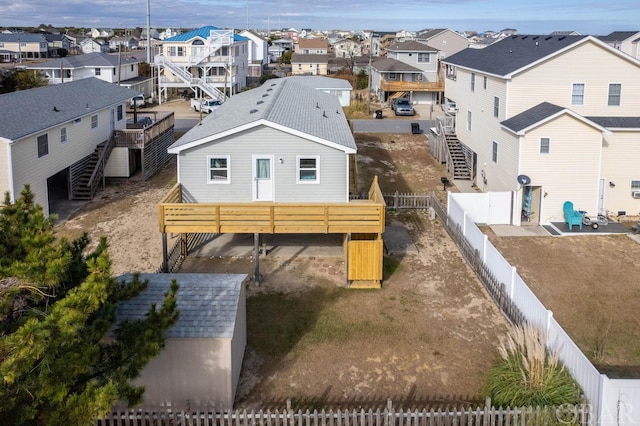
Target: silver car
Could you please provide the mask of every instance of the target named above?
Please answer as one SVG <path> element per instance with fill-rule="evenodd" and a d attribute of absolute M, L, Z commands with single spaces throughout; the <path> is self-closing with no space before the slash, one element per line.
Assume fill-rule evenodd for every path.
<path fill-rule="evenodd" d="M 408 100 L 401 99 L 397 101 L 397 102 L 394 109 L 396 117 L 397 116 L 411 116 L 415 115 L 415 111 L 412 106 Z"/>

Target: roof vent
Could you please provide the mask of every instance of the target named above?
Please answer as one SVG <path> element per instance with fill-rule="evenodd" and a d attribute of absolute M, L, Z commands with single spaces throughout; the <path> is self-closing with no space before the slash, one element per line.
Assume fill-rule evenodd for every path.
<path fill-rule="evenodd" d="M 60 110 L 56 107 L 58 106 L 54 106 L 53 109 L 54 112 L 59 112 Z"/>
<path fill-rule="evenodd" d="M 272 88 L 268 88 L 267 91 L 272 91 L 273 89 Z"/>
<path fill-rule="evenodd" d="M 553 37 L 552 36 L 549 36 L 545 37 L 545 40 L 549 40 Z"/>
<path fill-rule="evenodd" d="M 539 36 L 535 36 L 531 39 L 536 40 L 540 37 Z"/>
<path fill-rule="evenodd" d="M 522 40 L 524 40 L 528 38 L 528 35 L 526 35 L 522 37 Z"/>
<path fill-rule="evenodd" d="M 316 102 L 316 108 L 319 109 L 320 108 L 318 102 Z"/>
<path fill-rule="evenodd" d="M 250 115 L 251 114 L 258 112 L 258 110 L 256 109 L 251 109 L 250 111 Z"/>
<path fill-rule="evenodd" d="M 323 117 L 327 118 L 326 111 L 323 111 Z"/>
<path fill-rule="evenodd" d="M 262 100 L 258 100 L 260 101 L 257 101 L 258 106 L 259 105 L 264 103 L 264 101 Z"/>
<path fill-rule="evenodd" d="M 566 37 L 565 36 L 561 36 L 558 40 L 560 41 L 565 39 Z"/>
<path fill-rule="evenodd" d="M 277 83 L 272 83 L 271 85 L 272 87 L 277 85 L 275 84 Z"/>
<path fill-rule="evenodd" d="M 270 95 L 268 94 L 264 94 L 262 95 L 263 99 L 264 97 L 268 97 Z"/>

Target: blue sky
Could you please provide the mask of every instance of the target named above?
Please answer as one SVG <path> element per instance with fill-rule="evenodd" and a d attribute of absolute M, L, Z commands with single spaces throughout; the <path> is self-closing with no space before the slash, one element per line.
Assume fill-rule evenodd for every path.
<path fill-rule="evenodd" d="M 459 31 L 474 30 L 480 32 L 514 27 L 522 34 L 543 34 L 558 30 L 574 30 L 584 34 L 604 35 L 617 30 L 640 30 L 640 5 L 637 0 L 602 1 L 586 0 L 551 1 L 547 0 L 528 1 L 516 0 L 351 0 L 249 0 L 150 0 L 151 27 L 164 28 L 198 27 L 206 25 L 239 29 L 250 28 L 273 29 L 283 27 L 324 29 L 371 29 L 381 31 L 418 30 L 428 28 L 448 28 Z M 39 0 L 0 0 L 0 26 L 36 26 L 43 23 L 58 26 L 110 27 L 146 27 L 147 0 L 65 0 L 61 1 Z"/>

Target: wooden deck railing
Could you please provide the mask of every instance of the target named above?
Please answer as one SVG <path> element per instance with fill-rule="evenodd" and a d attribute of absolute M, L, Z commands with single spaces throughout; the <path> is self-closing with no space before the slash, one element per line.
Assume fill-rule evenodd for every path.
<path fill-rule="evenodd" d="M 381 80 L 380 85 L 381 90 L 386 91 L 398 92 L 401 91 L 437 91 L 439 92 L 444 91 L 444 82 L 440 81 L 430 82 L 408 81 L 399 81 Z"/>
<path fill-rule="evenodd" d="M 259 203 L 182 203 L 180 184 L 176 184 L 165 197 L 159 206 L 160 232 L 165 233 L 374 233 L 379 234 L 384 231 L 385 221 L 385 203 L 375 179 L 369 192 L 370 196 L 368 200 L 356 200 L 345 203 L 277 203 L 273 202 Z"/>
<path fill-rule="evenodd" d="M 143 112 L 137 111 L 138 120 L 144 117 L 150 117 L 154 123 L 142 129 L 130 129 L 114 130 L 115 146 L 122 147 L 140 149 L 166 131 L 175 125 L 174 112 Z M 127 116 L 133 116 L 128 113 Z"/>

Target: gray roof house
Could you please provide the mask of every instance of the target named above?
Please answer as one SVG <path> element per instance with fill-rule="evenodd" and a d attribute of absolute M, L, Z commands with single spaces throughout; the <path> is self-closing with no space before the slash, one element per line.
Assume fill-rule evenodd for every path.
<path fill-rule="evenodd" d="M 510 224 L 521 225 L 537 225 L 563 222 L 563 203 L 569 200 L 592 215 L 614 212 L 640 212 L 640 179 L 638 172 L 637 140 L 640 133 L 640 87 L 637 83 L 640 61 L 597 37 L 580 35 L 512 35 L 482 49 L 469 48 L 443 60 L 446 73 L 446 97 L 457 103 L 454 135 L 468 160 L 450 170 L 453 175 L 466 170 L 482 191 L 513 191 Z M 517 178 L 521 175 L 527 176 L 529 183 L 522 186 Z"/>
<path fill-rule="evenodd" d="M 617 49 L 632 56 L 637 59 L 640 59 L 640 31 L 636 30 L 637 31 L 615 31 L 605 36 L 600 36 L 599 39 L 604 42 Z"/>
<path fill-rule="evenodd" d="M 0 175 L 0 193 L 8 192 L 12 201 L 19 197 L 24 185 L 29 184 L 35 196 L 35 202 L 43 206 L 45 214 L 55 213 L 55 203 L 60 200 L 69 200 L 72 195 L 69 191 L 75 181 L 78 166 L 87 160 L 96 150 L 99 144 L 109 139 L 115 129 L 126 129 L 126 102 L 138 92 L 93 78 L 89 78 L 62 84 L 42 87 L 0 95 Z"/>
<path fill-rule="evenodd" d="M 38 59 L 48 57 L 49 43 L 43 34 L 24 33 L 0 33 L 0 49 L 16 52 L 24 59 Z"/>
<path fill-rule="evenodd" d="M 178 180 L 182 187 L 183 198 L 189 202 L 249 202 L 262 201 L 285 202 L 349 202 L 349 185 L 354 176 L 349 167 L 356 151 L 356 144 L 337 97 L 312 88 L 297 77 L 267 80 L 261 87 L 235 95 L 172 145 L 168 152 L 177 155 Z"/>
<path fill-rule="evenodd" d="M 245 284 L 249 276 L 243 274 L 179 274 L 140 274 L 140 279 L 148 282 L 147 288 L 135 298 L 119 303 L 117 313 L 117 322 L 128 320 L 133 321 L 142 319 L 152 304 L 160 305 L 174 280 L 180 285 L 176 298 L 177 308 L 180 313 L 177 323 L 166 332 L 165 346 L 159 355 L 147 364 L 134 384 L 146 386 L 142 408 L 156 408 L 160 406 L 169 406 L 178 409 L 195 409 L 199 407 L 221 411 L 232 410 L 238 384 L 247 340 Z M 131 273 L 119 276 L 118 281 L 130 281 Z"/>

